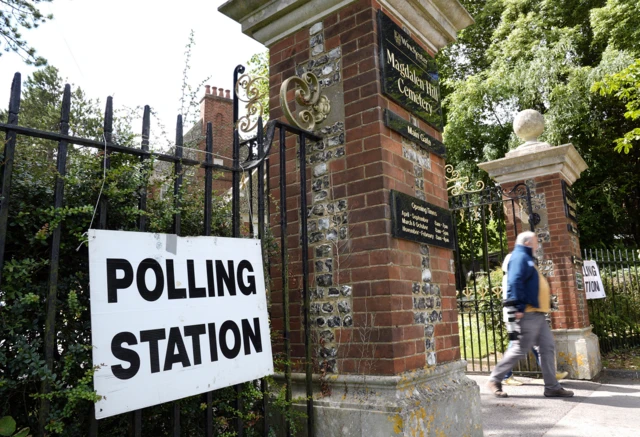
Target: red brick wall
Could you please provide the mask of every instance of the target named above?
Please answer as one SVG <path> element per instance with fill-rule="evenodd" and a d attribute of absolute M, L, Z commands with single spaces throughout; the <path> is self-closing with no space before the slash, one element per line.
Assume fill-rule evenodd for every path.
<path fill-rule="evenodd" d="M 424 324 L 415 322 L 414 284 L 423 284 L 423 259 L 428 258 L 432 286 L 437 284 L 441 315 L 435 323 L 435 350 L 438 364 L 460 358 L 452 251 L 429 246 L 427 255 L 421 254 L 420 244 L 391 237 L 389 190 L 396 190 L 415 196 L 421 191 L 426 201 L 447 208 L 447 193 L 444 175 L 444 159 L 430 155 L 429 166 L 418 166 L 404 155 L 402 138 L 383 125 L 383 109 L 388 108 L 409 120 L 408 112 L 381 95 L 375 12 L 381 7 L 373 0 L 355 2 L 323 20 L 323 41 L 325 53 L 338 47 L 341 51 L 341 81 L 343 102 L 332 102 L 332 106 L 344 105 L 345 154 L 328 162 L 333 201 L 346 200 L 348 205 L 348 240 L 344 254 L 334 254 L 334 260 L 342 259 L 340 272 L 333 271 L 333 282 L 352 286 L 353 327 L 340 327 L 335 330 L 337 349 L 337 371 L 343 373 L 395 374 L 423 367 L 427 362 Z M 287 143 L 287 178 L 288 238 L 291 286 L 291 329 L 299 329 L 301 322 L 299 286 L 301 282 L 298 211 L 300 194 L 295 139 Z M 278 97 L 281 81 L 296 74 L 296 66 L 308 61 L 311 56 L 309 29 L 305 28 L 270 47 L 271 118 L 279 118 L 283 115 Z M 277 265 L 272 272 L 273 329 L 282 330 L 282 301 L 280 271 Z M 273 199 L 280 203 L 279 188 L 278 145 L 273 145 L 270 174 Z M 302 357 L 304 349 L 301 332 L 293 332 L 291 336 L 293 356 Z M 279 241 L 279 215 L 274 213 L 270 222 Z M 439 133 L 421 121 L 420 128 L 439 139 Z M 312 248 L 310 268 L 313 273 L 315 252 Z M 313 200 L 308 186 L 308 203 Z M 313 274 L 309 283 L 315 284 Z"/>

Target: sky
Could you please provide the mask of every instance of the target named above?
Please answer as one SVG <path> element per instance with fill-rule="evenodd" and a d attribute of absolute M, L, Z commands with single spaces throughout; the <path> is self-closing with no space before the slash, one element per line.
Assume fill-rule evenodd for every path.
<path fill-rule="evenodd" d="M 177 2 L 162 0 L 54 0 L 41 6 L 42 13 L 52 13 L 55 17 L 38 28 L 22 32 L 29 45 L 36 48 L 38 55 L 45 57 L 49 63 L 60 70 L 60 75 L 84 90 L 87 96 L 105 102 L 107 96 L 113 96 L 115 108 L 151 105 L 170 134 L 174 136 L 176 119 L 179 112 L 185 50 L 191 29 L 195 34 L 195 46 L 192 51 L 188 82 L 194 87 L 210 76 L 207 85 L 232 89 L 233 71 L 237 64 L 245 65 L 252 55 L 267 50 L 262 44 L 242 34 L 240 25 L 216 10 L 225 0 L 183 0 Z M 15 72 L 21 72 L 23 80 L 35 69 L 25 64 L 17 54 L 3 52 L 0 58 L 0 108 L 7 109 L 12 78 Z"/>

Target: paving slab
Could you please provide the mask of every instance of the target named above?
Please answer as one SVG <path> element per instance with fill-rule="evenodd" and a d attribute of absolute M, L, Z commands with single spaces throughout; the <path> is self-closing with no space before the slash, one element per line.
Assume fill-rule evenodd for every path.
<path fill-rule="evenodd" d="M 543 393 L 544 388 L 542 380 L 523 377 L 516 378 L 526 384 L 516 387 L 504 385 L 503 390 L 509 394 L 509 398 L 496 398 L 487 388 L 488 375 L 467 375 L 480 386 L 484 436 L 525 437 L 636 437 L 640 436 L 640 380 L 606 376 L 597 382 L 568 380 L 562 381 L 564 387 L 575 392 L 574 398 L 544 398 Z"/>

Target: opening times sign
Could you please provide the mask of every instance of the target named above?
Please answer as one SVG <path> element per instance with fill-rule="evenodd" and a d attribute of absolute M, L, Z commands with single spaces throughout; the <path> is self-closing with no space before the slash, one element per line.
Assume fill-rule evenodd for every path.
<path fill-rule="evenodd" d="M 101 400 L 96 403 L 95 412 L 98 419 L 210 391 L 273 374 L 273 366 L 260 240 L 210 237 L 178 237 L 174 235 L 131 232 L 92 230 L 89 235 L 90 286 L 93 362 L 97 369 L 94 376 L 94 387 Z"/>
<path fill-rule="evenodd" d="M 391 190 L 391 208 L 392 230 L 393 236 L 422 243 L 450 249 L 454 249 L 452 217 L 450 211 L 397 191 Z"/>
<path fill-rule="evenodd" d="M 378 11 L 378 26 L 380 53 L 382 92 L 406 109 L 432 126 L 439 131 L 442 131 L 443 124 L 440 100 L 439 79 L 436 63 L 429 53 L 424 49 L 390 18 L 381 11 Z"/>

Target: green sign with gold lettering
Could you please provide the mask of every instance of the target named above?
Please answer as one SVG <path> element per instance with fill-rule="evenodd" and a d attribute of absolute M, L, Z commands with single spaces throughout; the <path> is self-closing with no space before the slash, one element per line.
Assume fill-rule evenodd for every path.
<path fill-rule="evenodd" d="M 384 114 L 384 121 L 385 125 L 409 140 L 414 142 L 424 149 L 439 156 L 446 157 L 446 152 L 445 145 L 437 139 L 405 120 L 401 117 L 388 109 L 385 109 Z"/>
<path fill-rule="evenodd" d="M 380 55 L 381 83 L 383 93 L 406 109 L 438 130 L 442 132 L 442 113 L 441 108 L 438 71 L 435 60 L 405 31 L 386 15 L 382 11 L 378 11 L 378 24 Z"/>

